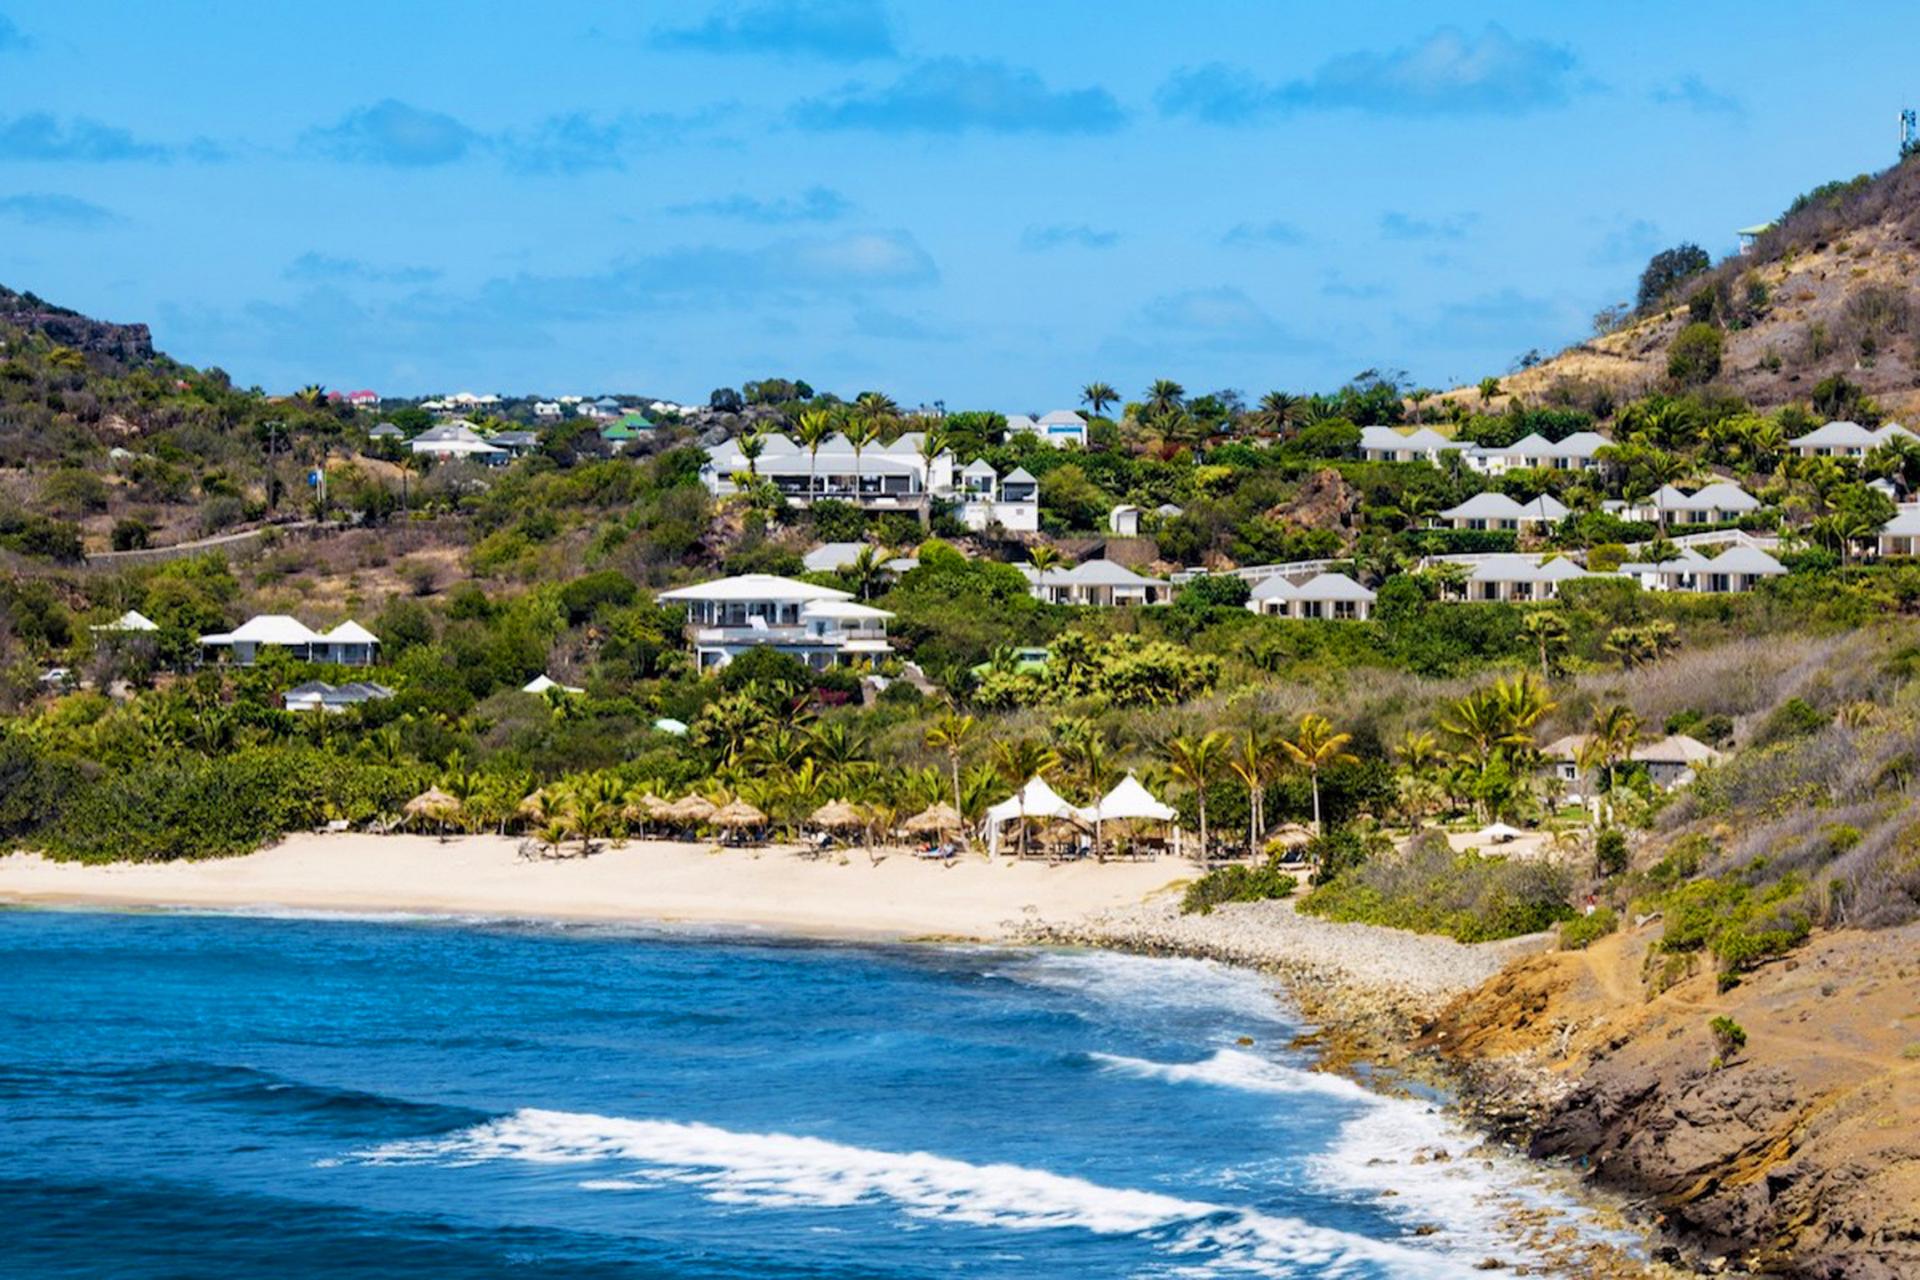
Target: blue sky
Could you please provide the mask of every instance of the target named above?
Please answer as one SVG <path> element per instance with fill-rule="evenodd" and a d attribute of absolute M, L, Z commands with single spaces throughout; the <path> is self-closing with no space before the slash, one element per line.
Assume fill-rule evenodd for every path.
<path fill-rule="evenodd" d="M 798 376 L 846 394 L 877 387 L 904 401 L 1031 411 L 1068 403 L 1095 377 L 1133 394 L 1161 375 L 1197 390 L 1326 389 L 1373 365 L 1440 386 L 1502 371 L 1523 351 L 1579 339 L 1597 307 L 1626 298 L 1647 255 L 1684 238 L 1724 253 L 1735 228 L 1770 217 L 1807 186 L 1891 162 L 1898 109 L 1920 91 L 1904 64 L 1920 30 L 1913 6 L 1744 3 L 1546 5 L 930 2 L 520 4 L 364 3 L 290 6 L 175 0 L 159 6 L 0 0 L 0 282 L 112 319 L 149 321 L 164 350 L 278 392 L 311 381 L 387 392 L 632 390 L 683 399 L 756 376 Z"/>

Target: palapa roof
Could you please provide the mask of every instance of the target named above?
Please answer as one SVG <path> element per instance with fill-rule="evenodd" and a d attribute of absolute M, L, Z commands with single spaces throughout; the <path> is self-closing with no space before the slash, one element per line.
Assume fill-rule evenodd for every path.
<path fill-rule="evenodd" d="M 966 825 L 961 815 L 948 804 L 940 802 L 908 819 L 901 828 L 911 834 L 928 834 L 962 829 Z"/>
<path fill-rule="evenodd" d="M 432 816 L 437 813 L 447 813 L 456 812 L 462 807 L 459 800 L 435 786 L 408 801 L 402 812 L 410 816 Z"/>
<path fill-rule="evenodd" d="M 842 800 L 835 800 L 821 806 L 810 815 L 809 821 L 811 825 L 829 829 L 846 829 L 862 826 L 866 818 L 857 807 Z"/>
<path fill-rule="evenodd" d="M 737 827 L 757 826 L 766 824 L 768 815 L 748 802 L 737 799 L 714 811 L 707 820 L 715 825 Z"/>

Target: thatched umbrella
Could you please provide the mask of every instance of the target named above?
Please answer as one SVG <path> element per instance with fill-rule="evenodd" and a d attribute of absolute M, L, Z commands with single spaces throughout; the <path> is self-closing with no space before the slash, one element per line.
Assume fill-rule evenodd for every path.
<path fill-rule="evenodd" d="M 667 806 L 660 816 L 672 822 L 690 825 L 708 820 L 715 814 L 716 808 L 711 801 L 697 794 L 691 794 Z"/>
<path fill-rule="evenodd" d="M 622 807 L 622 817 L 629 822 L 645 822 L 662 818 L 669 807 L 668 803 L 652 793 L 648 792 Z"/>
<path fill-rule="evenodd" d="M 865 824 L 865 816 L 856 806 L 844 801 L 836 800 L 821 806 L 812 813 L 809 820 L 810 825 L 829 830 L 844 830 L 858 828 Z"/>
<path fill-rule="evenodd" d="M 410 818 L 429 818 L 440 822 L 443 839 L 445 823 L 461 811 L 461 801 L 435 786 L 408 801 L 403 808 L 404 815 Z"/>
<path fill-rule="evenodd" d="M 961 816 L 951 805 L 940 802 L 907 820 L 902 829 L 910 834 L 943 834 L 963 829 L 966 825 Z"/>
<path fill-rule="evenodd" d="M 715 811 L 708 820 L 714 825 L 737 832 L 766 826 L 767 818 L 766 814 L 746 801 L 735 800 Z"/>

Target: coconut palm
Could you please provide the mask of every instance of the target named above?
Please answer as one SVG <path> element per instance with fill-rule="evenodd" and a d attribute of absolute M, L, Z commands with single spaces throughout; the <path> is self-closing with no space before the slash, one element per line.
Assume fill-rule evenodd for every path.
<path fill-rule="evenodd" d="M 1249 802 L 1248 825 L 1248 853 L 1252 854 L 1258 851 L 1265 828 L 1264 815 L 1265 788 L 1273 773 L 1278 758 L 1278 747 L 1273 740 L 1261 734 L 1257 728 L 1250 727 L 1235 741 L 1226 766 L 1246 788 Z"/>
<path fill-rule="evenodd" d="M 812 409 L 801 412 L 794 436 L 795 441 L 807 450 L 809 458 L 809 473 L 808 502 L 812 502 L 818 495 L 817 474 L 817 456 L 820 449 L 833 435 L 835 428 L 832 416 L 824 410 Z"/>
<path fill-rule="evenodd" d="M 862 495 L 863 481 L 862 456 L 865 449 L 881 440 L 881 426 L 879 418 L 871 416 L 858 417 L 848 426 L 846 434 L 855 459 L 855 494 L 856 500 Z"/>
<path fill-rule="evenodd" d="M 754 429 L 743 434 L 736 443 L 741 455 L 747 460 L 750 479 L 758 480 L 757 461 L 766 448 L 766 432 L 762 429 Z"/>
<path fill-rule="evenodd" d="M 869 544 L 861 547 L 851 562 L 839 572 L 847 580 L 861 600 L 870 600 L 886 572 L 885 565 L 889 552 Z"/>
<path fill-rule="evenodd" d="M 1542 679 L 1550 678 L 1552 658 L 1566 647 L 1569 637 L 1569 629 L 1564 616 L 1557 607 L 1544 607 L 1528 613 L 1522 620 L 1522 629 L 1534 643 L 1538 653 Z"/>
<path fill-rule="evenodd" d="M 1065 559 L 1058 550 L 1048 544 L 1039 544 L 1030 548 L 1028 553 L 1029 563 L 1038 575 L 1043 576 L 1050 571 L 1059 569 L 1066 564 Z"/>
<path fill-rule="evenodd" d="M 925 732 L 924 742 L 929 749 L 943 751 L 947 756 L 950 769 L 955 811 L 965 814 L 966 808 L 962 801 L 961 770 L 963 756 L 977 726 L 974 716 L 962 714 L 950 706 Z"/>
<path fill-rule="evenodd" d="M 1641 729 L 1641 722 L 1632 709 L 1624 704 L 1615 703 L 1596 710 L 1591 730 L 1576 758 L 1576 763 L 1582 771 L 1605 779 L 1599 790 L 1603 796 L 1612 793 L 1618 765 L 1630 758 Z M 1595 807 L 1596 822 L 1602 817 L 1600 806 Z"/>
<path fill-rule="evenodd" d="M 1146 407 L 1153 416 L 1166 415 L 1183 406 L 1185 397 L 1184 386 L 1170 379 L 1156 379 L 1146 391 Z"/>
<path fill-rule="evenodd" d="M 1352 739 L 1351 733 L 1336 732 L 1330 720 L 1314 712 L 1303 715 L 1293 738 L 1280 738 L 1277 745 L 1288 761 L 1296 767 L 1304 769 L 1309 773 L 1313 805 L 1313 822 L 1316 835 L 1323 832 L 1320 790 L 1320 774 L 1323 769 L 1340 764 L 1358 763 L 1358 757 L 1345 749 Z"/>
<path fill-rule="evenodd" d="M 923 532 L 930 530 L 933 495 L 932 475 L 935 461 L 951 447 L 950 434 L 943 428 L 935 426 L 929 428 L 923 432 L 916 452 L 924 464 L 927 482 L 923 489 L 920 505 L 920 522 Z"/>
<path fill-rule="evenodd" d="M 1111 385 L 1102 381 L 1095 381 L 1083 387 L 1081 395 L 1082 402 L 1090 405 L 1096 417 L 1104 416 L 1104 409 L 1109 404 L 1116 403 L 1120 397 Z"/>
<path fill-rule="evenodd" d="M 1199 833 L 1199 860 L 1203 863 L 1207 860 L 1209 843 L 1207 810 L 1208 788 L 1222 771 L 1230 750 L 1230 737 L 1225 731 L 1213 730 L 1201 735 L 1181 735 L 1168 739 L 1163 748 L 1164 759 L 1173 778 L 1193 792 L 1196 799 Z"/>

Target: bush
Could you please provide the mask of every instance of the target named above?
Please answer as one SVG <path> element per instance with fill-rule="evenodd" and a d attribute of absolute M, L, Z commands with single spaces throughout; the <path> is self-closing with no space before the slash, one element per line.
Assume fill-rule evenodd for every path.
<path fill-rule="evenodd" d="M 1719 1057 L 1724 1060 L 1745 1046 L 1747 1042 L 1747 1034 L 1738 1022 L 1724 1015 L 1719 1015 L 1710 1020 L 1709 1027 Z"/>
<path fill-rule="evenodd" d="M 146 521 L 130 517 L 116 521 L 111 531 L 110 544 L 114 551 L 146 549 L 150 543 L 152 528 Z"/>
<path fill-rule="evenodd" d="M 1711 324 L 1696 321 L 1682 328 L 1671 343 L 1668 355 L 1668 375 L 1678 381 L 1692 386 L 1710 381 L 1720 373 L 1724 341 L 1720 331 Z"/>
<path fill-rule="evenodd" d="M 1609 827 L 1599 833 L 1595 841 L 1595 861 L 1597 874 L 1605 878 L 1611 878 L 1624 872 L 1628 865 L 1628 848 L 1625 834 L 1617 828 Z"/>
<path fill-rule="evenodd" d="M 1464 942 L 1486 941 L 1542 931 L 1574 914 L 1567 902 L 1571 882 L 1563 869 L 1537 862 L 1512 862 L 1471 852 L 1455 854 L 1439 833 L 1429 833 L 1398 852 L 1374 857 L 1314 889 L 1300 904 L 1302 910 L 1336 920 L 1372 923 L 1421 932 L 1445 934 Z"/>
<path fill-rule="evenodd" d="M 1282 868 L 1278 858 L 1271 858 L 1257 867 L 1234 864 L 1213 869 L 1188 886 L 1182 898 L 1181 911 L 1185 914 L 1209 914 L 1214 907 L 1223 903 L 1253 901 L 1289 897 L 1295 890 L 1297 882 L 1293 875 Z"/>
<path fill-rule="evenodd" d="M 1794 697 L 1778 706 L 1765 720 L 1755 736 L 1752 745 L 1760 747 L 1811 735 L 1826 727 L 1829 717 L 1799 697 Z"/>
<path fill-rule="evenodd" d="M 1589 914 L 1581 915 L 1562 922 L 1559 927 L 1559 944 L 1562 950 L 1581 950 L 1616 931 L 1619 923 L 1617 913 L 1611 908 L 1601 907 Z"/>

